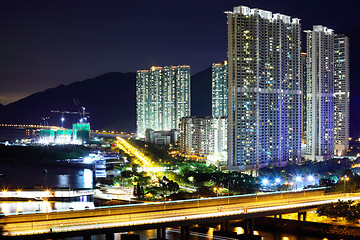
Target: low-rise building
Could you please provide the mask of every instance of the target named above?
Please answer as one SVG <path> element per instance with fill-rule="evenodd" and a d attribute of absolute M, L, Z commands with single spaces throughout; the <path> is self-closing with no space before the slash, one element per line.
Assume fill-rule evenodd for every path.
<path fill-rule="evenodd" d="M 215 163 L 215 162 L 219 161 L 221 162 L 226 161 L 227 141 L 227 117 L 220 117 L 216 118 L 212 117 L 183 117 L 180 121 L 180 130 L 179 134 L 180 148 L 180 153 L 187 157 L 201 158 L 205 157 Z"/>
<path fill-rule="evenodd" d="M 166 131 L 167 130 L 161 131 L 155 131 L 152 129 L 147 128 L 145 132 L 145 142 L 155 144 L 170 145 L 168 144 L 174 143 L 178 141 L 178 130 L 174 129 L 173 129 Z"/>

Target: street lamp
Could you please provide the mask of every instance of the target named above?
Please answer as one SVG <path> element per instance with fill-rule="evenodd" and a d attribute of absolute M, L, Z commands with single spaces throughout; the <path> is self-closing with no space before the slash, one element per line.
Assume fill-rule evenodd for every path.
<path fill-rule="evenodd" d="M 220 190 L 216 187 L 214 187 L 213 191 L 214 189 L 214 193 L 215 191 L 218 198 L 218 190 Z"/>
<path fill-rule="evenodd" d="M 262 180 L 262 184 L 265 186 L 269 183 L 268 178 L 267 180 L 266 178 Z"/>
<path fill-rule="evenodd" d="M 341 177 L 341 181 L 342 179 L 344 182 L 344 198 L 345 196 L 345 190 L 346 188 L 345 187 L 346 181 L 349 181 L 349 177 L 347 175 L 343 175 L 345 176 Z"/>
<path fill-rule="evenodd" d="M 278 185 L 281 181 L 281 179 L 280 178 L 276 178 L 275 181 Z"/>
<path fill-rule="evenodd" d="M 313 182 L 315 180 L 314 176 L 310 175 L 308 177 L 308 181 L 311 182 Z"/>
<path fill-rule="evenodd" d="M 263 186 L 264 186 L 262 189 L 263 192 L 265 190 L 266 192 L 266 187 L 269 183 L 269 180 L 267 178 L 263 178 L 265 179 L 261 179 L 263 180 L 261 181 Z"/>
<path fill-rule="evenodd" d="M 301 175 L 297 175 L 299 176 L 296 176 L 295 181 L 296 179 L 296 190 L 298 190 L 298 183 L 300 187 L 300 181 L 301 183 L 302 179 Z"/>
<path fill-rule="evenodd" d="M 278 176 L 275 180 L 275 186 L 274 190 L 277 191 L 279 190 L 279 186 L 281 191 L 281 180 Z"/>

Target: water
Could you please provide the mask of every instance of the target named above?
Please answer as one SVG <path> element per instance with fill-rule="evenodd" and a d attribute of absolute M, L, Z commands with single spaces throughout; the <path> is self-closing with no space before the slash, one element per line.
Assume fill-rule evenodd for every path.
<path fill-rule="evenodd" d="M 17 189 L 34 188 L 34 186 L 43 186 L 43 188 L 70 188 L 74 189 L 85 188 L 93 188 L 93 174 L 92 170 L 75 167 L 62 166 L 46 164 L 18 163 L 9 163 L 0 163 L 0 172 L 2 175 L 0 178 L 0 186 L 4 189 Z"/>
<path fill-rule="evenodd" d="M 40 191 L 47 189 L 52 189 L 65 188 L 70 189 L 89 188 L 93 188 L 93 170 L 76 167 L 61 166 L 46 164 L 16 163 L 0 163 L 0 182 L 1 192 L 10 189 L 23 190 L 36 188 Z M 88 196 L 82 196 L 78 201 L 66 202 L 30 201 L 0 201 L 0 210 L 7 215 L 21 212 L 25 213 L 30 212 L 48 212 L 56 210 L 62 211 L 71 209 L 78 210 L 82 210 L 86 208 L 92 209 L 95 207 L 92 199 Z"/>
<path fill-rule="evenodd" d="M 273 232 L 255 231 L 255 234 L 263 237 L 263 240 L 322 240 L 325 238 L 317 238 L 305 236 L 300 236 L 288 234 Z M 219 239 L 223 240 L 227 238 L 213 236 L 212 232 L 214 231 L 214 228 L 206 228 L 209 230 L 206 232 L 193 230 L 191 231 L 190 240 L 210 240 L 214 239 L 215 240 Z M 171 240 L 180 240 L 180 229 L 172 228 L 167 228 L 166 235 L 166 239 Z M 141 240 L 146 240 L 156 238 L 156 230 L 148 230 L 144 231 L 137 231 L 133 233 L 139 234 Z M 90 237 L 93 240 L 106 240 L 105 235 L 98 235 Z M 234 227 L 233 231 L 239 234 L 243 233 L 243 229 L 239 227 Z M 125 233 L 117 233 L 113 235 L 115 240 L 121 240 L 121 234 L 127 234 Z M 82 237 L 74 237 L 72 238 L 64 238 L 64 240 L 82 240 Z M 339 239 L 330 239 L 333 240 L 341 240 Z M 230 237 L 226 239 L 231 239 Z"/>
<path fill-rule="evenodd" d="M 0 211 L 6 215 L 15 214 L 21 214 L 41 212 L 63 211 L 67 211 L 71 209 L 76 210 L 83 210 L 86 208 L 91 209 L 95 208 L 94 204 L 89 198 L 85 198 L 78 201 L 64 202 L 60 202 L 38 201 L 29 201 L 7 202 L 0 202 Z"/>
<path fill-rule="evenodd" d="M 33 138 L 37 136 L 37 133 L 35 129 L 19 129 L 3 127 L 0 127 L 0 142 L 11 141 L 13 141 L 23 139 L 28 139 Z"/>

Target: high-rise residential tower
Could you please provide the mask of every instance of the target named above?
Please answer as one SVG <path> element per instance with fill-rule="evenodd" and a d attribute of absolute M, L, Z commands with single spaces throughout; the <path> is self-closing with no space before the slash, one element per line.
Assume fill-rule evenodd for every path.
<path fill-rule="evenodd" d="M 256 170 L 264 166 L 277 166 L 284 165 L 290 162 L 298 162 L 301 158 L 301 122 L 301 62 L 300 58 L 301 42 L 301 27 L 299 19 L 258 9 L 253 9 L 243 6 L 233 7 L 233 11 L 226 12 L 228 21 L 228 79 L 229 83 L 228 106 L 228 168 L 241 171 L 250 170 Z"/>
<path fill-rule="evenodd" d="M 306 81 L 307 77 L 306 58 L 307 54 L 305 52 L 301 52 L 301 75 L 302 93 L 303 93 L 302 100 L 302 117 L 301 128 L 302 126 L 301 133 L 301 137 L 302 147 L 305 146 L 306 146 L 306 99 L 307 101 L 306 94 Z M 305 153 L 305 149 L 304 147 L 304 151 Z"/>
<path fill-rule="evenodd" d="M 349 79 L 350 75 L 349 68 L 349 37 L 342 35 L 335 35 L 334 42 L 334 98 L 334 125 L 335 155 L 341 156 L 345 155 L 349 147 L 349 119 L 350 115 L 349 112 L 350 90 L 350 84 Z"/>
<path fill-rule="evenodd" d="M 150 70 L 138 70 L 137 73 L 136 92 L 137 108 L 137 133 L 139 137 L 143 137 L 147 128 L 150 128 L 156 131 L 165 130 L 178 129 L 180 118 L 186 116 L 190 116 L 190 66 L 186 65 L 182 65 L 178 66 L 173 66 L 157 67 L 153 66 Z"/>
<path fill-rule="evenodd" d="M 222 62 L 224 63 L 216 63 L 212 64 L 212 116 L 214 117 L 218 117 L 227 116 L 228 92 L 227 94 L 228 89 L 227 72 L 228 74 L 227 67 L 227 61 Z"/>
<path fill-rule="evenodd" d="M 150 71 L 148 70 L 138 70 L 136 76 L 136 105 L 137 127 L 137 135 L 142 137 L 145 136 L 145 131 L 147 127 L 147 122 L 146 122 L 149 118 L 149 111 L 150 113 L 149 104 L 149 89 Z"/>
<path fill-rule="evenodd" d="M 333 69 L 334 47 L 334 35 L 333 30 L 320 25 L 313 26 L 313 30 L 305 31 L 307 34 L 307 81 L 306 85 L 307 89 L 307 122 L 306 126 L 307 130 L 306 137 L 306 153 L 305 158 L 308 160 L 316 160 L 320 161 L 332 158 L 334 154 L 334 73 Z"/>

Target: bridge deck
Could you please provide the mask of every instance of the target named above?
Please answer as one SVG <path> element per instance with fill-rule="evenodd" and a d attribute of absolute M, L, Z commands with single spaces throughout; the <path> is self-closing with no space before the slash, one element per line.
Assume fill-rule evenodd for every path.
<path fill-rule="evenodd" d="M 325 195 L 318 191 L 317 193 L 313 192 L 298 192 L 295 194 L 256 195 L 244 197 L 224 197 L 222 198 L 180 201 L 152 204 L 138 204 L 104 208 L 90 210 L 49 213 L 28 214 L 13 216 L 7 216 L 1 219 L 0 223 L 5 224 L 4 227 L 7 236 L 18 236 L 18 238 L 36 236 L 39 238 L 39 234 L 45 237 L 53 236 L 75 236 L 89 232 L 93 234 L 99 234 L 109 232 L 120 232 L 136 230 L 197 224 L 201 223 L 218 222 L 232 220 L 254 218 L 300 211 L 307 209 L 315 208 L 320 205 L 330 202 L 338 201 L 338 199 L 347 200 L 360 200 L 360 194 L 350 194 L 346 197 L 342 194 Z"/>

